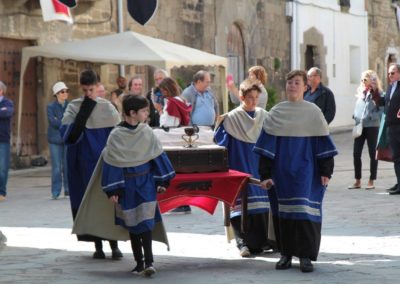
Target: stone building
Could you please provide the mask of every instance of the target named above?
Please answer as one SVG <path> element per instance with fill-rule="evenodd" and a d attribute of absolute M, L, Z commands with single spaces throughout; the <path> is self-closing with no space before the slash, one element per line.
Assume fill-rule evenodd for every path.
<path fill-rule="evenodd" d="M 263 65 L 269 73 L 269 86 L 277 91 L 278 98 L 284 93 L 282 84 L 284 75 L 290 68 L 290 24 L 285 14 L 285 1 L 267 0 L 177 0 L 159 1 L 157 13 L 147 25 L 141 26 L 130 17 L 124 6 L 122 14 L 118 13 L 118 4 L 120 0 L 79 0 L 77 7 L 71 10 L 74 24 L 59 21 L 43 22 L 39 0 L 1 0 L 0 5 L 0 58 L 3 66 L 0 70 L 0 79 L 8 85 L 8 96 L 14 100 L 17 112 L 19 106 L 18 98 L 21 52 L 23 47 L 83 39 L 118 32 L 119 23 L 123 23 L 122 31 L 129 30 L 185 45 L 229 58 L 229 72 L 233 74 L 237 83 L 244 78 L 249 67 L 256 64 Z M 24 102 L 22 108 L 21 131 L 21 150 L 15 156 L 17 141 L 16 133 L 17 123 L 17 115 L 13 120 L 12 152 L 14 153 L 14 168 L 20 162 L 36 154 L 47 154 L 47 141 L 46 136 L 47 128 L 46 105 L 52 100 L 51 88 L 55 81 L 63 80 L 72 91 L 71 99 L 79 96 L 78 78 L 81 69 L 87 67 L 94 68 L 109 91 L 115 87 L 115 80 L 119 72 L 118 66 L 94 64 L 87 62 L 63 61 L 56 59 L 39 58 L 30 62 L 24 80 Z M 219 90 L 224 79 L 219 77 L 218 71 L 209 66 L 193 66 L 173 70 L 172 76 L 179 79 L 184 84 L 190 83 L 192 74 L 201 68 L 206 68 L 215 75 L 213 88 Z M 142 76 L 148 88 L 153 84 L 152 79 L 153 68 L 149 66 L 125 66 L 123 70 L 128 78 L 134 75 Z M 216 92 L 220 98 L 226 94 Z"/>
<path fill-rule="evenodd" d="M 398 0 L 387 1 L 383 0 L 366 0 L 366 10 L 368 11 L 369 43 L 369 68 L 375 70 L 376 70 L 386 89 L 387 85 L 387 73 L 388 65 L 393 62 L 396 63 L 400 63 L 400 18 L 397 18 L 396 13 L 400 3 Z"/>

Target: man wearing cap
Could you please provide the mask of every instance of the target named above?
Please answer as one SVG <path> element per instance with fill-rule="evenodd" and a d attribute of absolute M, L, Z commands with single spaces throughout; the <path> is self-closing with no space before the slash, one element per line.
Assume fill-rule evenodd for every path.
<path fill-rule="evenodd" d="M 6 92 L 7 88 L 5 84 L 0 80 L 0 202 L 6 200 L 6 188 L 7 184 L 9 167 L 10 155 L 10 147 L 11 125 L 11 119 L 14 112 L 13 102 L 5 97 Z"/>
<path fill-rule="evenodd" d="M 68 104 L 68 98 L 69 90 L 64 82 L 56 82 L 52 88 L 54 100 L 47 107 L 48 129 L 47 134 L 52 168 L 51 185 L 51 191 L 52 199 L 55 200 L 59 198 L 63 184 L 64 190 L 64 196 L 69 196 L 68 181 L 67 175 L 66 152 L 63 140 L 61 136 L 60 130 L 62 118 Z"/>
<path fill-rule="evenodd" d="M 80 85 L 83 92 L 83 97 L 73 100 L 69 103 L 62 120 L 61 131 L 67 149 L 68 181 L 72 214 L 74 221 L 77 214 L 90 179 L 111 131 L 120 121 L 120 116 L 116 109 L 108 100 L 98 97 L 96 90 L 98 80 L 95 72 L 91 70 L 84 70 L 80 75 Z M 79 241 L 95 242 L 95 252 L 92 258 L 104 259 L 105 255 L 102 248 L 102 239 L 98 237 L 90 235 L 77 235 Z M 121 258 L 122 254 L 118 248 L 117 241 L 110 241 L 112 253 L 112 258 L 117 259 Z"/>

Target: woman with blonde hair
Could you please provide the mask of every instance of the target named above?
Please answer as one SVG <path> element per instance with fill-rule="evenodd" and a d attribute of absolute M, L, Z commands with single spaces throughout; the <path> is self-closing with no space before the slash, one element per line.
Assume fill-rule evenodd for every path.
<path fill-rule="evenodd" d="M 375 158 L 375 153 L 380 122 L 380 118 L 382 114 L 382 110 L 380 106 L 382 91 L 381 83 L 375 71 L 371 70 L 366 70 L 361 75 L 361 81 L 356 94 L 357 99 L 354 110 L 353 118 L 356 124 L 362 123 L 362 134 L 354 139 L 353 154 L 353 159 L 355 174 L 355 183 L 351 185 L 347 189 L 356 189 L 361 188 L 362 166 L 362 151 L 365 141 L 367 141 L 370 159 L 370 176 L 366 189 L 374 189 L 374 180 L 376 180 L 377 174 L 378 161 Z"/>
<path fill-rule="evenodd" d="M 251 66 L 248 71 L 248 79 L 251 81 L 256 82 L 258 81 L 261 92 L 257 106 L 265 110 L 268 100 L 268 94 L 264 86 L 267 82 L 267 78 L 268 76 L 266 71 L 264 67 L 260 66 Z M 227 87 L 229 91 L 231 101 L 235 104 L 240 104 L 241 101 L 238 88 L 236 87 L 232 78 L 231 79 L 232 75 L 227 75 Z"/>

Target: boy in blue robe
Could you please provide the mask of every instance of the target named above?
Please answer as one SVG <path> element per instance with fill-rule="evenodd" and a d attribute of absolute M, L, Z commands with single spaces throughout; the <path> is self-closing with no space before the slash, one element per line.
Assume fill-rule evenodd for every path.
<path fill-rule="evenodd" d="M 156 222 L 161 221 L 161 216 L 156 199 L 156 193 L 164 191 L 169 186 L 169 182 L 176 174 L 167 156 L 164 152 L 160 142 L 146 123 L 149 113 L 149 103 L 143 96 L 126 95 L 123 100 L 122 104 L 125 117 L 125 121 L 116 127 L 111 133 L 103 153 L 102 182 L 102 187 L 111 202 L 115 204 L 115 223 L 125 228 L 129 233 L 134 258 L 137 264 L 131 273 L 149 276 L 154 274 L 152 247 L 152 232 Z"/>
<path fill-rule="evenodd" d="M 254 178 L 259 178 L 258 169 L 259 159 L 259 155 L 253 152 L 254 145 L 261 132 L 266 111 L 257 106 L 261 90 L 259 83 L 246 80 L 240 85 L 240 98 L 243 102 L 240 106 L 228 113 L 222 116 L 223 121 L 218 126 L 215 133 L 215 139 L 218 144 L 226 147 L 228 151 L 229 167 L 235 170 L 251 174 Z M 258 253 L 262 252 L 264 248 L 268 247 L 268 222 L 269 202 L 266 190 L 254 185 L 248 185 L 247 189 L 247 224 L 243 232 L 241 227 L 242 219 L 242 198 L 238 198 L 230 213 L 230 218 L 237 246 L 242 257 L 247 257 L 254 253 Z"/>
<path fill-rule="evenodd" d="M 84 70 L 80 75 L 80 83 L 84 96 L 74 100 L 69 103 L 62 120 L 61 132 L 67 149 L 67 153 L 68 181 L 72 214 L 74 221 L 79 208 L 87 186 L 109 135 L 114 126 L 120 122 L 119 115 L 114 106 L 108 101 L 96 96 L 96 90 L 97 78 L 96 73 L 91 70 Z M 102 249 L 102 239 L 91 235 L 78 235 L 78 240 L 94 242 L 96 250 L 92 257 L 103 259 L 105 255 Z M 115 259 L 122 257 L 116 241 L 110 241 L 110 245 L 112 250 L 112 257 Z"/>
<path fill-rule="evenodd" d="M 273 216 L 274 226 L 279 251 L 281 252 L 281 258 L 276 264 L 276 269 L 287 269 L 291 267 L 292 257 L 296 255 L 300 260 L 300 268 L 302 272 L 313 272 L 312 260 L 316 262 L 319 250 L 321 235 L 322 209 L 322 200 L 332 174 L 334 164 L 333 157 L 338 153 L 329 135 L 328 126 L 320 109 L 313 104 L 303 100 L 303 94 L 306 89 L 307 78 L 305 71 L 293 70 L 286 77 L 286 92 L 289 100 L 281 103 L 273 107 L 266 117 L 261 134 L 253 151 L 261 155 L 259 170 L 263 187 L 270 188 L 268 192 Z"/>

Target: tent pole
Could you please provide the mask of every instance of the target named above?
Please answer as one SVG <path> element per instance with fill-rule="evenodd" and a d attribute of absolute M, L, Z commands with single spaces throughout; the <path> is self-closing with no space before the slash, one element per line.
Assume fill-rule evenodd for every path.
<path fill-rule="evenodd" d="M 117 12 L 118 22 L 118 33 L 122 33 L 124 29 L 123 25 L 124 23 L 123 4 L 122 0 L 117 0 L 118 2 Z M 119 65 L 119 75 L 124 77 L 125 75 L 125 65 Z"/>

